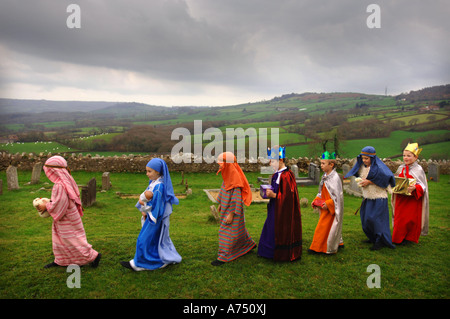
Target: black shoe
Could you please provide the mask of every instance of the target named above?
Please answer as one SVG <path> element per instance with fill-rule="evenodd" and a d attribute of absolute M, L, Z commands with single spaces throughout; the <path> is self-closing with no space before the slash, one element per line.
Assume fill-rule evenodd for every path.
<path fill-rule="evenodd" d="M 58 267 L 59 265 L 54 262 L 53 262 L 51 263 L 50 263 L 44 266 L 44 268 Z"/>
<path fill-rule="evenodd" d="M 224 264 L 226 262 L 221 261 L 216 259 L 216 261 L 215 259 L 212 263 L 211 261 L 211 265 L 216 266 L 220 266 Z"/>
<path fill-rule="evenodd" d="M 134 270 L 131 266 L 129 262 L 125 261 L 121 261 L 120 264 L 124 267 L 128 269 L 130 269 L 134 271 Z"/>
<path fill-rule="evenodd" d="M 101 253 L 98 253 L 98 255 L 95 260 L 91 263 L 91 265 L 93 268 L 97 268 L 99 264 L 101 257 L 102 256 Z"/>

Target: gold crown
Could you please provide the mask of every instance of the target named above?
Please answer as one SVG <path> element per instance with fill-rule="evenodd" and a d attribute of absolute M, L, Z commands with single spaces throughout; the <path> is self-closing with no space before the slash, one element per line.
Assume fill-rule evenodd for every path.
<path fill-rule="evenodd" d="M 408 144 L 404 150 L 410 151 L 412 153 L 416 156 L 417 156 L 421 153 L 422 149 L 421 147 L 419 150 L 418 143 L 408 143 Z"/>

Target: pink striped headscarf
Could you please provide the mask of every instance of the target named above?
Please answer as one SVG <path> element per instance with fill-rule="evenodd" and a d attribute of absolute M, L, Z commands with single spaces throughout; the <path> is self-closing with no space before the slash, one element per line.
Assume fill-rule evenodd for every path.
<path fill-rule="evenodd" d="M 52 183 L 58 183 L 62 184 L 68 195 L 71 200 L 74 200 L 79 212 L 81 216 L 83 215 L 82 208 L 82 203 L 81 203 L 79 190 L 77 185 L 71 174 L 66 161 L 63 157 L 59 156 L 53 156 L 48 159 L 45 163 L 43 168 L 46 175 Z"/>

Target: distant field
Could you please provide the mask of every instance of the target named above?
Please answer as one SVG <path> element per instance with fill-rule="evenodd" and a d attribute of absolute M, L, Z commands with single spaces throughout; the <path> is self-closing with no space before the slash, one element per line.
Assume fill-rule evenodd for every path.
<path fill-rule="evenodd" d="M 401 127 L 402 131 L 393 131 L 389 137 L 373 139 L 369 138 L 353 140 L 340 140 L 340 157 L 354 157 L 366 144 L 376 147 L 379 157 L 390 157 L 401 153 L 401 142 L 408 138 L 415 140 L 426 135 L 435 134 L 443 135 L 449 131 L 441 129 L 450 127 L 450 113 L 447 101 L 415 101 L 399 100 L 393 96 L 370 95 L 355 93 L 306 93 L 301 95 L 289 94 L 266 101 L 219 107 L 183 107 L 175 109 L 168 108 L 158 113 L 154 113 L 143 106 L 128 104 L 115 115 L 111 113 L 111 121 L 106 124 L 103 118 L 95 118 L 94 113 L 87 113 L 76 120 L 67 116 L 65 122 L 59 117 L 54 119 L 42 117 L 30 126 L 22 124 L 14 116 L 10 119 L 20 124 L 7 123 L 0 126 L 3 140 L 21 132 L 43 130 L 47 140 L 71 141 L 72 148 L 56 143 L 50 145 L 40 143 L 0 144 L 0 149 L 13 153 L 32 152 L 65 152 L 89 150 L 88 153 L 108 156 L 121 155 L 121 152 L 101 152 L 97 150 L 119 149 L 110 144 L 114 137 L 124 133 L 137 125 L 150 125 L 157 129 L 166 125 L 172 125 L 176 127 L 191 127 L 195 120 L 216 123 L 226 140 L 225 129 L 254 128 L 258 134 L 262 128 L 267 128 L 267 138 L 271 138 L 273 127 L 279 130 L 278 143 L 288 146 L 288 157 L 316 157 L 323 151 L 320 143 L 305 145 L 315 139 L 327 140 L 336 134 L 323 131 L 327 124 L 326 118 L 341 114 L 346 116 L 338 119 L 359 125 L 359 121 L 376 119 L 387 124 L 402 121 L 404 125 L 396 123 L 395 130 Z M 432 144 L 422 145 L 424 149 L 421 155 L 425 159 L 438 156 L 449 158 L 449 142 L 441 142 Z M 147 151 L 141 146 L 132 144 L 135 151 L 126 153 L 141 154 Z M 172 142 L 164 135 L 160 150 L 168 151 L 167 145 Z M 422 114 L 424 106 L 440 104 L 439 108 Z M 417 133 L 406 131 L 412 129 L 420 129 L 424 130 L 432 128 L 436 121 L 436 130 Z M 335 121 L 329 129 L 335 132 L 341 123 Z M 328 150 L 334 151 L 333 140 L 327 143 Z M 212 140 L 202 140 L 203 148 Z M 235 144 L 242 141 L 235 138 Z M 315 128 L 311 123 L 320 124 Z M 191 140 L 195 137 L 191 131 Z M 246 146 L 249 139 L 245 138 Z M 115 132 L 106 134 L 101 132 Z"/>
<path fill-rule="evenodd" d="M 74 140 L 82 141 L 88 144 L 95 140 L 103 140 L 109 142 L 116 136 L 121 134 L 119 133 L 106 133 L 104 134 L 95 135 L 83 136 L 74 138 Z"/>
<path fill-rule="evenodd" d="M 390 136 L 386 138 L 368 139 L 361 139 L 345 141 L 341 142 L 341 157 L 346 158 L 351 158 L 357 156 L 360 152 L 362 148 L 369 145 L 375 147 L 378 157 L 382 158 L 389 157 L 402 153 L 402 149 L 400 148 L 401 142 L 407 138 L 416 139 L 425 135 L 421 132 L 393 131 Z M 423 150 L 419 158 L 429 159 L 431 155 L 437 153 L 450 155 L 450 142 L 429 144 L 421 146 Z M 304 156 L 311 157 L 315 154 L 310 154 L 311 147 L 308 145 L 289 146 L 288 153 L 288 157 L 306 157 Z M 428 131 L 427 134 L 443 134 L 448 132 L 444 130 Z M 329 151 L 333 151 L 332 147 Z M 318 154 L 314 156 L 319 156 L 321 154 Z"/>
<path fill-rule="evenodd" d="M 0 144 L 0 150 L 8 151 L 8 152 L 13 154 L 18 153 L 34 153 L 38 154 L 42 152 L 49 153 L 71 152 L 75 150 L 68 147 L 58 143 L 54 142 L 29 142 L 27 143 L 16 143 Z"/>
<path fill-rule="evenodd" d="M 401 153 L 400 143 L 407 138 L 416 139 L 425 135 L 421 132 L 393 131 L 389 137 L 385 138 L 352 140 L 341 142 L 341 157 L 346 158 L 352 158 L 359 154 L 360 150 L 367 145 L 373 146 L 377 151 L 377 155 L 381 158 L 390 157 Z M 11 153 L 34 153 L 38 154 L 41 152 L 48 153 L 75 152 L 76 150 L 54 142 L 39 142 L 37 143 L 26 143 L 0 144 L 0 150 L 5 150 Z M 320 145 L 296 145 L 287 147 L 287 155 L 289 158 L 308 157 L 315 157 L 320 155 L 321 151 Z M 421 146 L 423 150 L 420 157 L 428 160 L 432 154 L 446 154 L 447 158 L 450 157 L 450 142 L 440 142 Z M 304 142 L 304 136 L 291 133 L 279 133 L 280 144 L 300 143 Z M 84 153 L 97 154 L 104 156 L 112 156 L 126 154 L 145 154 L 145 152 L 103 152 L 92 151 Z M 119 133 L 113 133 L 92 137 L 88 137 L 83 139 L 86 143 L 90 143 L 95 139 L 101 138 L 109 140 Z M 428 131 L 427 135 L 435 134 L 438 135 L 448 133 L 444 130 Z M 203 148 L 211 141 L 203 141 Z M 333 151 L 333 146 L 331 143 L 329 151 Z M 270 138 L 270 130 L 268 130 L 268 135 Z"/>

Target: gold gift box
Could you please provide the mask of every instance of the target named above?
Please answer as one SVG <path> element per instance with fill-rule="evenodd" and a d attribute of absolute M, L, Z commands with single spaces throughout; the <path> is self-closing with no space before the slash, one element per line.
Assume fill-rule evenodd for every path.
<path fill-rule="evenodd" d="M 407 191 L 409 190 L 407 190 L 410 185 L 415 185 L 416 183 L 415 179 L 413 178 L 395 177 L 396 186 L 393 188 L 393 193 L 398 194 L 409 196 L 413 195 Z"/>

